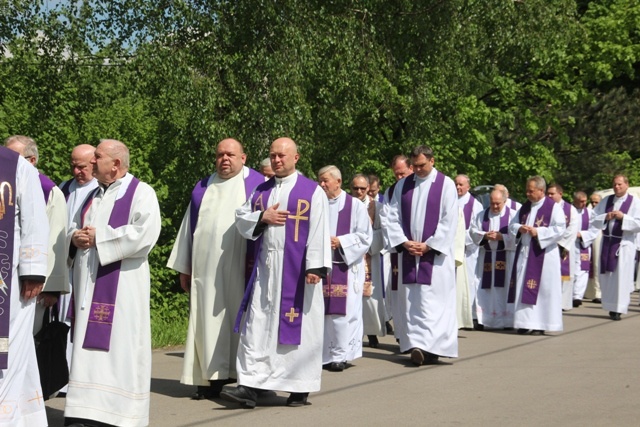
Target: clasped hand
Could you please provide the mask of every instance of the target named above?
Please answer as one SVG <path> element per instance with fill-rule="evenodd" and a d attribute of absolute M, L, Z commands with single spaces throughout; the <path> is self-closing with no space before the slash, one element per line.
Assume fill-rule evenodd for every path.
<path fill-rule="evenodd" d="M 426 243 L 413 241 L 407 241 L 402 244 L 406 251 L 411 255 L 417 256 L 421 256 L 427 253 L 430 249 Z"/>
<path fill-rule="evenodd" d="M 95 246 L 95 227 L 85 226 L 85 227 L 75 232 L 72 237 L 72 243 L 77 247 L 81 249 L 87 249 Z"/>

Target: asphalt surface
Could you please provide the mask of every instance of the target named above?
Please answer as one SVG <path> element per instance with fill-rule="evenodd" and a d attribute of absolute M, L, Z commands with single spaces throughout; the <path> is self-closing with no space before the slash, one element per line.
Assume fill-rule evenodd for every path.
<path fill-rule="evenodd" d="M 383 425 L 494 426 L 637 426 L 640 409 L 640 310 L 638 294 L 634 292 L 629 313 L 619 321 L 612 321 L 599 305 L 589 302 L 564 314 L 564 331 L 540 336 L 518 335 L 513 331 L 459 331 L 459 359 L 441 359 L 438 365 L 414 367 L 406 354 L 401 356 L 392 336 L 381 338 L 379 348 L 368 348 L 365 340 L 364 357 L 356 360 L 342 373 L 323 371 L 322 390 L 309 396 L 310 405 L 294 409 L 284 406 L 288 393 L 272 393 L 260 399 L 255 410 L 241 409 L 219 399 L 195 401 L 189 399 L 195 388 L 178 383 L 182 367 L 182 349 L 154 350 L 151 388 L 152 392 L 150 426 L 174 427 L 258 425 L 263 426 L 314 425 L 335 426 Z M 46 401 L 50 427 L 63 426 L 64 397 Z"/>

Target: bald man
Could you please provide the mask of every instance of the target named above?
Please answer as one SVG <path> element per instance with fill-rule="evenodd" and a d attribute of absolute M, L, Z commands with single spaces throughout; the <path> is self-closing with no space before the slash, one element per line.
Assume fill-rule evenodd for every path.
<path fill-rule="evenodd" d="M 237 377 L 235 363 L 239 336 L 233 333 L 234 322 L 250 271 L 246 274 L 248 264 L 245 260 L 247 251 L 247 244 L 235 227 L 235 209 L 243 205 L 257 185 L 265 181 L 264 176 L 254 170 L 244 166 L 247 157 L 240 142 L 229 138 L 219 142 L 216 149 L 216 172 L 200 181 L 193 190 L 190 203 L 185 214 L 167 266 L 179 272 L 182 289 L 191 294 L 189 320 L 181 383 L 198 386 L 191 399 L 198 400 L 218 397 L 224 384 L 234 382 Z"/>
<path fill-rule="evenodd" d="M 240 313 L 246 312 L 245 323 L 236 323 L 241 333 L 237 359 L 238 388 L 221 392 L 222 399 L 241 404 L 245 408 L 256 407 L 259 390 L 279 390 L 291 393 L 287 401 L 287 406 L 303 406 L 307 404 L 308 393 L 320 390 L 321 385 L 324 315 L 325 311 L 321 279 L 326 277 L 332 265 L 329 221 L 327 196 L 318 184 L 297 173 L 296 164 L 299 158 L 296 144 L 291 138 L 278 138 L 270 146 L 270 158 L 275 177 L 257 187 L 250 199 L 236 211 L 236 226 L 245 239 L 257 240 L 255 276 L 248 284 Z"/>
<path fill-rule="evenodd" d="M 99 186 L 91 193 L 71 224 L 68 237 L 71 242 L 70 256 L 73 260 L 74 306 L 74 345 L 65 410 L 65 425 L 73 424 L 88 425 L 149 426 L 151 360 L 150 301 L 150 275 L 148 257 L 160 234 L 161 218 L 155 190 L 129 173 L 129 150 L 121 141 L 103 140 L 96 148 L 91 164 Z"/>

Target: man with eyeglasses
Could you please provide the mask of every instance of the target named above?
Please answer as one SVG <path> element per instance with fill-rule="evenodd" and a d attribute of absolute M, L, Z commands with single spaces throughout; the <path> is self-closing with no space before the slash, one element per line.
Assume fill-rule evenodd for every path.
<path fill-rule="evenodd" d="M 363 333 L 367 336 L 370 347 L 377 348 L 379 344 L 378 337 L 386 336 L 385 318 L 386 312 L 384 302 L 384 293 L 382 277 L 382 258 L 379 254 L 384 247 L 384 239 L 380 216 L 383 205 L 368 194 L 370 186 L 368 177 L 362 174 L 356 174 L 351 181 L 351 195 L 364 204 L 372 229 L 373 237 L 371 245 L 365 257 L 365 280 L 363 290 Z"/>
<path fill-rule="evenodd" d="M 410 352 L 412 364 L 419 366 L 425 363 L 437 363 L 439 357 L 458 357 L 456 306 L 456 290 L 454 246 L 459 214 L 456 189 L 453 180 L 436 169 L 434 155 L 430 147 L 422 145 L 414 148 L 410 154 L 414 173 L 400 180 L 389 195 L 390 202 L 386 212 L 385 229 L 389 246 L 399 251 L 396 309 L 394 315 L 400 315 L 401 331 L 396 331 L 401 352 Z"/>

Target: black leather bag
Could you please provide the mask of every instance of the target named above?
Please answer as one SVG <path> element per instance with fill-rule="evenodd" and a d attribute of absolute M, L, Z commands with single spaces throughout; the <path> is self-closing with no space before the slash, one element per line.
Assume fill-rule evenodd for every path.
<path fill-rule="evenodd" d="M 52 308 L 47 308 L 44 313 L 43 320 L 43 325 L 41 329 L 34 337 L 36 349 L 36 353 L 43 395 L 46 401 L 54 393 L 62 388 L 68 383 L 69 375 L 69 369 L 66 358 L 67 337 L 70 327 L 64 323 L 58 320 L 58 312 L 57 305 L 53 305 L 53 316 L 50 315 Z"/>

